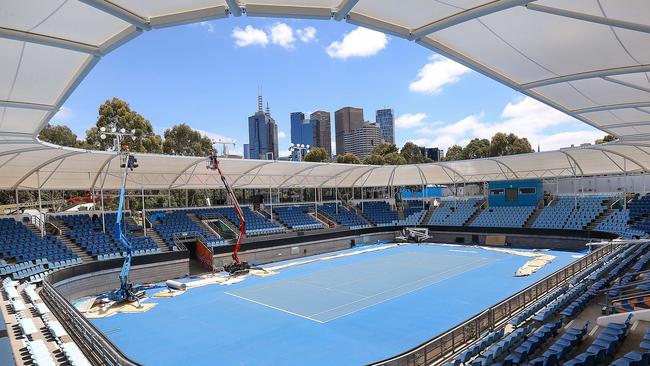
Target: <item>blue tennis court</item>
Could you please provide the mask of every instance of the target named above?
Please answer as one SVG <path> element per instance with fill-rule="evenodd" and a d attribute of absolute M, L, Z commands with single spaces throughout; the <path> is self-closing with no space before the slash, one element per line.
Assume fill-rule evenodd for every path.
<path fill-rule="evenodd" d="M 102 319 L 96 319 L 92 322 L 133 359 L 146 365 L 307 365 L 361 365 L 392 356 L 423 342 L 574 260 L 575 252 L 547 252 L 558 257 L 539 272 L 527 277 L 513 277 L 513 273 L 530 258 L 471 247 L 420 245 L 404 245 L 398 247 L 285 268 L 276 275 L 265 277 L 251 277 L 232 285 L 211 285 L 192 289 L 179 297 L 150 299 L 158 305 L 148 312 L 136 314 L 120 314 Z"/>

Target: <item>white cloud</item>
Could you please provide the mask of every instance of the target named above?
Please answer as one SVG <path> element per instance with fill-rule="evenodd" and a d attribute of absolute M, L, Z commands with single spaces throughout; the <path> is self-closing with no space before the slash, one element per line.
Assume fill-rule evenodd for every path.
<path fill-rule="evenodd" d="M 214 33 L 215 30 L 213 24 L 209 23 L 211 22 L 204 21 L 202 22 L 200 22 L 199 25 L 204 28 L 210 33 Z"/>
<path fill-rule="evenodd" d="M 424 119 L 428 116 L 424 113 L 420 113 L 412 114 L 408 113 L 398 117 L 395 122 L 396 128 L 410 128 L 422 126 L 424 125 Z"/>
<path fill-rule="evenodd" d="M 327 47 L 326 51 L 329 56 L 333 58 L 338 58 L 345 59 L 349 57 L 365 57 L 374 55 L 386 47 L 388 42 L 388 38 L 385 34 L 364 28 L 358 27 L 354 30 L 345 34 L 342 40 L 333 42 Z"/>
<path fill-rule="evenodd" d="M 271 39 L 272 43 L 280 46 L 286 49 L 289 49 L 294 47 L 295 38 L 293 33 L 293 29 L 285 23 L 280 22 L 274 24 L 271 28 Z"/>
<path fill-rule="evenodd" d="M 286 138 L 286 133 L 283 131 L 279 131 L 278 134 L 278 139 L 282 139 Z"/>
<path fill-rule="evenodd" d="M 422 67 L 418 72 L 418 78 L 409 84 L 409 90 L 413 92 L 428 94 L 439 94 L 442 90 L 443 86 L 459 82 L 460 76 L 472 70 L 451 60 L 438 55 L 434 55 L 429 58 L 430 62 Z"/>
<path fill-rule="evenodd" d="M 63 105 L 53 117 L 51 121 L 54 124 L 68 121 L 74 115 L 71 109 Z"/>
<path fill-rule="evenodd" d="M 255 28 L 251 25 L 247 25 L 243 30 L 239 27 L 235 27 L 231 33 L 231 37 L 235 39 L 235 45 L 238 47 L 245 47 L 255 45 L 259 45 L 265 47 L 269 43 L 269 39 L 267 34 L 263 30 Z"/>
<path fill-rule="evenodd" d="M 279 156 L 282 157 L 288 157 L 292 154 L 291 153 L 288 149 L 280 149 L 279 152 Z"/>
<path fill-rule="evenodd" d="M 535 150 L 539 144 L 542 150 L 552 150 L 587 142 L 591 143 L 605 134 L 594 129 L 586 129 L 582 123 L 567 115 L 529 97 L 526 97 L 517 101 L 508 103 L 504 108 L 499 121 L 486 122 L 482 113 L 468 116 L 454 123 L 444 126 L 437 126 L 433 123 L 424 122 L 417 131 L 419 138 L 415 140 L 422 145 L 439 147 L 445 149 L 454 144 L 459 144 L 463 146 L 473 138 L 485 138 L 490 139 L 496 132 L 511 133 L 528 139 Z M 561 128 L 564 126 L 569 128 L 580 125 L 579 130 L 562 131 L 549 134 L 548 130 L 554 127 Z"/>
<path fill-rule="evenodd" d="M 301 41 L 305 43 L 308 43 L 316 39 L 316 35 L 317 31 L 314 27 L 309 26 L 301 29 L 297 29 L 296 32 Z"/>

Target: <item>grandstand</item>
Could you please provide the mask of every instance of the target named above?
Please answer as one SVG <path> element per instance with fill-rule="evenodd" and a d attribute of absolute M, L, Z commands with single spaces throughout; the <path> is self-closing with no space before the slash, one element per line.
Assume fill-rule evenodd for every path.
<path fill-rule="evenodd" d="M 468 2 L 418 1 L 232 0 L 142 1 L 4 1 L 0 15 L 0 177 L 6 215 L 0 218 L 0 365 L 172 365 L 187 364 L 360 365 L 547 366 L 648 365 L 650 350 L 649 269 L 650 198 L 645 185 L 650 166 L 649 9 L 648 2 L 585 1 L 573 2 L 482 0 Z M 143 33 L 167 27 L 242 15 L 338 20 L 384 32 L 436 52 L 614 137 L 612 142 L 574 145 L 559 150 L 467 160 L 383 166 L 219 158 L 225 176 L 204 168 L 207 157 L 132 153 L 144 168 L 122 177 L 123 157 L 115 151 L 96 151 L 52 145 L 38 139 L 38 135 L 102 58 Z M 235 190 L 252 190 L 259 200 L 244 202 L 245 233 L 238 235 L 239 220 L 232 206 L 170 207 L 172 190 L 223 190 L 227 179 Z M 144 297 L 120 313 L 108 294 L 121 285 L 124 270 Z M 85 211 L 68 211 L 41 197 L 44 191 L 90 195 Z M 119 222 L 105 197 L 119 190 L 142 203 Z M 218 271 L 233 261 L 236 240 L 242 239 L 241 260 L 260 268 L 234 279 Z M 429 243 L 395 243 L 401 230 L 414 226 L 428 230 Z M 295 201 L 289 190 L 314 190 L 313 203 Z M 423 187 L 418 199 L 401 201 L 396 191 Z M 509 123 L 530 123 L 529 119 L 508 111 Z M 159 198 L 153 207 L 145 207 L 145 193 Z M 25 190 L 39 201 L 22 202 Z M 123 238 L 130 242 L 135 256 L 131 259 Z M 281 190 L 290 198 L 280 203 Z"/>

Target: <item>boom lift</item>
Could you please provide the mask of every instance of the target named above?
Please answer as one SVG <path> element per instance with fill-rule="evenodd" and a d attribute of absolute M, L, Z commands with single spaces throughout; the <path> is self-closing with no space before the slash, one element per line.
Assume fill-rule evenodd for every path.
<path fill-rule="evenodd" d="M 232 275 L 247 274 L 252 267 L 249 263 L 240 261 L 238 254 L 242 240 L 245 234 L 246 228 L 246 222 L 242 210 L 234 193 L 220 167 L 218 157 L 216 151 L 211 151 L 209 158 L 208 169 L 217 171 L 221 179 L 239 220 L 239 233 L 234 250 L 231 256 L 233 260 L 231 264 L 223 266 L 225 271 Z"/>
<path fill-rule="evenodd" d="M 138 290 L 137 292 L 133 285 L 129 280 L 129 275 L 132 258 L 132 244 L 123 232 L 122 227 L 123 207 L 125 196 L 126 184 L 129 172 L 138 167 L 137 159 L 130 152 L 128 146 L 125 146 L 120 156 L 121 163 L 120 167 L 124 169 L 117 214 L 115 226 L 115 234 L 126 249 L 126 254 L 119 277 L 120 281 L 120 288 L 109 292 L 109 299 L 116 302 L 130 302 L 137 301 L 139 297 Z"/>

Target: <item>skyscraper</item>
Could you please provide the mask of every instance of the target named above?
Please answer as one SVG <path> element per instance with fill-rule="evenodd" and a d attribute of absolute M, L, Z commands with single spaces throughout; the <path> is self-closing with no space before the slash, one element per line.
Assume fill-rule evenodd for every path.
<path fill-rule="evenodd" d="M 370 155 L 374 147 L 383 142 L 381 130 L 379 124 L 366 122 L 360 127 L 352 131 L 344 133 L 343 137 L 346 149 L 343 153 L 352 153 L 360 159 L 363 159 Z"/>
<path fill-rule="evenodd" d="M 336 151 L 337 155 L 343 154 L 347 152 L 344 138 L 344 134 L 355 130 L 361 127 L 364 123 L 363 112 L 363 108 L 345 107 L 335 111 L 335 129 Z"/>
<path fill-rule="evenodd" d="M 291 128 L 291 144 L 300 144 L 309 145 L 312 147 L 321 147 L 320 134 L 320 121 L 316 119 L 305 119 L 304 113 L 300 112 L 294 112 L 290 114 Z"/>
<path fill-rule="evenodd" d="M 376 111 L 376 123 L 380 125 L 383 140 L 387 143 L 395 144 L 395 132 L 394 117 L 394 113 L 393 109 L 381 109 Z"/>
<path fill-rule="evenodd" d="M 254 159 L 271 160 L 279 158 L 278 149 L 278 134 L 277 125 L 270 114 L 270 110 L 267 103 L 267 109 L 264 113 L 263 106 L 262 96 L 258 95 L 258 111 L 253 115 L 248 118 L 249 132 L 249 158 Z"/>
<path fill-rule="evenodd" d="M 310 118 L 318 120 L 320 123 L 320 146 L 327 151 L 329 157 L 332 155 L 331 138 L 331 117 L 330 112 L 320 110 L 315 112 L 311 113 Z"/>

